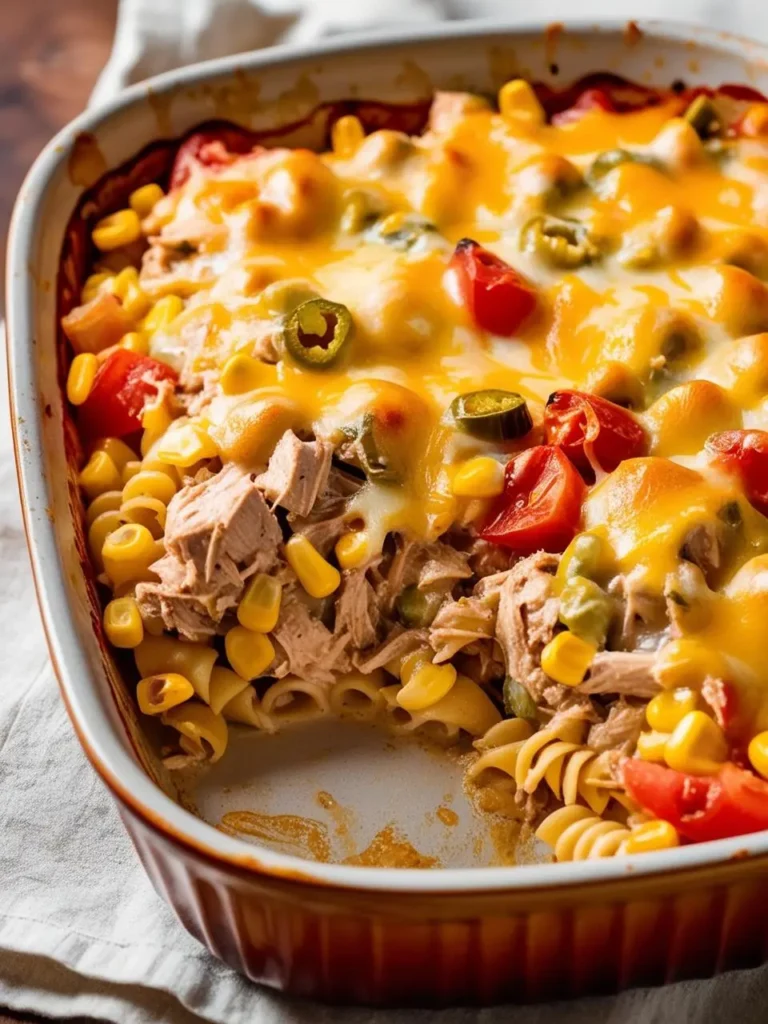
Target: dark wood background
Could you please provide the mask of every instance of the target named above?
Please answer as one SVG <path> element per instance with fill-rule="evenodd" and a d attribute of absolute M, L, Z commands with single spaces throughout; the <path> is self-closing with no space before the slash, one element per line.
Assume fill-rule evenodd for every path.
<path fill-rule="evenodd" d="M 116 16 L 117 0 L 0 0 L 0 236 L 3 242 L 0 257 L 0 282 L 5 280 L 5 240 L 13 202 L 25 174 L 36 155 L 53 134 L 85 106 L 90 91 L 110 51 Z"/>
<path fill-rule="evenodd" d="M 0 281 L 5 279 L 5 239 L 14 199 L 25 174 L 36 155 L 53 134 L 85 106 L 89 93 L 110 51 L 115 22 L 117 0 L 0 0 L 0 235 L 2 242 L 0 253 Z M 0 1008 L 0 1024 L 38 1020 L 29 1016 L 13 1014 Z M 0 308 L 4 307 L 3 293 L 0 289 Z"/>

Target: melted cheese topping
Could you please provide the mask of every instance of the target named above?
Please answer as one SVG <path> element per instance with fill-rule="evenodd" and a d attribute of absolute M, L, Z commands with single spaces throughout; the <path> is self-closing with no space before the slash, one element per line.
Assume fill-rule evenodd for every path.
<path fill-rule="evenodd" d="M 379 130 L 344 154 L 276 150 L 240 159 L 216 174 L 196 173 L 152 214 L 162 242 L 189 241 L 197 252 L 141 274 L 144 289 L 156 296 L 171 292 L 189 297 L 184 313 L 152 340 L 153 353 L 181 368 L 186 383 L 205 386 L 200 410 L 213 425 L 225 425 L 235 409 L 246 425 L 255 402 L 282 395 L 306 427 L 335 441 L 364 414 L 400 414 L 392 448 L 403 479 L 399 486 L 368 484 L 353 505 L 379 544 L 390 529 L 434 537 L 466 513 L 467 503 L 450 496 L 450 477 L 461 462 L 482 451 L 503 458 L 521 445 L 490 445 L 456 432 L 444 414 L 455 395 L 471 390 L 500 387 L 524 395 L 537 422 L 548 394 L 565 385 L 610 396 L 629 381 L 643 396 L 652 457 L 627 462 L 594 488 L 585 506 L 585 525 L 603 534 L 614 552 L 617 568 L 661 594 L 677 570 L 692 528 L 715 522 L 726 503 L 738 501 L 745 526 L 717 582 L 721 590 L 701 639 L 732 655 L 743 680 L 768 682 L 763 645 L 768 568 L 759 558 L 759 573 L 727 579 L 768 544 L 768 522 L 749 507 L 734 478 L 713 472 L 701 450 L 712 431 L 768 424 L 768 292 L 759 276 L 768 277 L 768 157 L 760 139 L 727 140 L 708 152 L 688 124 L 675 116 L 675 100 L 624 115 L 595 110 L 562 127 L 511 118 L 459 97 L 452 116 L 440 117 L 421 138 Z M 223 397 L 216 381 L 225 362 L 235 351 L 264 356 L 279 337 L 283 314 L 312 293 L 348 306 L 356 328 L 346 361 L 328 371 L 310 372 L 286 359 L 262 364 L 263 388 L 245 396 Z M 526 274 L 539 293 L 539 311 L 515 338 L 491 338 L 473 326 L 448 265 L 456 241 L 469 236 Z M 578 219 L 601 241 L 601 259 L 568 271 L 549 267 L 536 252 L 521 251 L 520 232 L 532 216 L 545 213 Z M 387 214 L 427 220 L 433 228 L 416 231 L 409 246 L 388 244 L 370 223 Z M 641 158 L 611 169 L 591 187 L 571 187 L 601 154 L 619 147 Z M 229 453 L 232 458 L 254 459 L 246 442 Z"/>

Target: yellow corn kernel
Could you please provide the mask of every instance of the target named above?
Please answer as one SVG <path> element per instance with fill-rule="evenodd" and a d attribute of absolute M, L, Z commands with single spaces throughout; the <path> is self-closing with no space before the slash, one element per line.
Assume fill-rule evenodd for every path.
<path fill-rule="evenodd" d="M 453 494 L 462 497 L 484 498 L 496 496 L 503 492 L 505 471 L 504 466 L 495 459 L 481 456 L 466 461 L 453 476 L 452 487 Z"/>
<path fill-rule="evenodd" d="M 145 315 L 149 309 L 151 301 L 144 291 L 140 287 L 137 268 L 130 266 L 120 271 L 114 278 L 110 284 L 110 289 L 120 300 L 123 308 L 130 317 L 137 320 Z"/>
<path fill-rule="evenodd" d="M 433 491 L 427 495 L 424 506 L 428 524 L 429 535 L 434 538 L 438 537 L 448 529 L 455 521 L 457 517 L 458 505 L 455 496 L 439 491 Z"/>
<path fill-rule="evenodd" d="M 141 236 L 141 226 L 139 217 L 133 209 L 123 209 L 100 220 L 93 229 L 92 239 L 97 248 L 101 251 L 107 252 L 130 244 L 138 240 Z"/>
<path fill-rule="evenodd" d="M 413 671 L 407 682 L 397 693 L 396 698 L 399 705 L 409 711 L 419 711 L 431 706 L 441 699 L 451 690 L 457 679 L 457 672 L 451 664 L 436 665 L 432 664 L 422 664 Z"/>
<path fill-rule="evenodd" d="M 94 447 L 94 451 L 103 451 L 111 458 L 117 468 L 121 473 L 128 462 L 136 459 L 136 454 L 126 443 L 119 438 L 113 437 L 108 437 L 100 440 Z"/>
<path fill-rule="evenodd" d="M 133 331 L 125 334 L 120 340 L 119 345 L 122 348 L 143 356 L 149 355 L 149 344 L 146 335 L 141 331 Z"/>
<path fill-rule="evenodd" d="M 176 485 L 167 474 L 158 471 L 142 470 L 127 481 L 123 488 L 122 495 L 125 502 L 141 497 L 149 497 L 157 499 L 167 505 L 176 493 Z"/>
<path fill-rule="evenodd" d="M 121 475 L 114 462 L 106 452 L 96 450 L 92 453 L 88 461 L 81 471 L 78 478 L 79 483 L 89 499 L 92 500 L 106 491 L 121 489 Z"/>
<path fill-rule="evenodd" d="M 225 364 L 222 370 L 219 382 L 225 395 L 238 395 L 254 390 L 264 384 L 263 364 L 256 359 L 241 352 L 230 357 Z"/>
<path fill-rule="evenodd" d="M 85 304 L 93 300 L 101 290 L 104 285 L 114 276 L 107 272 L 98 272 L 90 275 L 84 283 L 81 293 L 81 302 Z"/>
<path fill-rule="evenodd" d="M 163 715 L 162 723 L 172 726 L 181 734 L 180 745 L 184 751 L 196 757 L 209 758 L 212 763 L 218 761 L 226 750 L 228 735 L 227 723 L 222 716 L 213 712 L 209 706 L 192 701 L 172 708 Z"/>
<path fill-rule="evenodd" d="M 722 657 L 719 653 L 707 647 L 699 641 L 687 638 L 671 640 L 658 651 L 654 667 L 654 676 L 664 689 L 681 688 L 698 688 L 707 676 L 722 677 L 725 671 Z"/>
<path fill-rule="evenodd" d="M 667 822 L 659 819 L 655 819 L 644 823 L 631 830 L 630 836 L 624 840 L 619 852 L 625 854 L 636 854 L 663 850 L 677 847 L 680 843 L 680 837 L 674 826 Z"/>
<path fill-rule="evenodd" d="M 94 518 L 88 529 L 88 546 L 92 561 L 99 571 L 103 568 L 102 549 L 108 537 L 123 525 L 123 520 L 118 510 L 104 511 Z"/>
<path fill-rule="evenodd" d="M 237 609 L 237 618 L 241 625 L 252 631 L 260 633 L 269 633 L 277 624 L 281 604 L 282 584 L 273 577 L 261 573 L 254 576 L 247 585 Z"/>
<path fill-rule="evenodd" d="M 68 373 L 66 390 L 68 399 L 71 404 L 77 406 L 83 404 L 91 392 L 99 364 L 95 354 L 87 352 L 76 355 L 72 361 Z"/>
<path fill-rule="evenodd" d="M 360 120 L 355 115 L 348 115 L 340 118 L 334 123 L 331 132 L 331 141 L 334 154 L 342 158 L 348 158 L 353 156 L 365 138 L 365 131 Z"/>
<path fill-rule="evenodd" d="M 597 651 L 597 647 L 566 630 L 555 636 L 544 648 L 541 655 L 541 667 L 546 674 L 556 682 L 569 686 L 576 686 L 583 681 Z"/>
<path fill-rule="evenodd" d="M 347 570 L 356 568 L 364 564 L 369 557 L 370 547 L 370 539 L 366 531 L 356 531 L 342 535 L 334 549 L 337 560 L 342 569 Z"/>
<path fill-rule="evenodd" d="M 149 530 L 142 525 L 130 523 L 121 526 L 106 538 L 101 552 L 105 570 L 114 587 L 124 582 L 139 579 L 146 574 L 149 566 L 155 560 L 157 553 L 156 542 Z"/>
<path fill-rule="evenodd" d="M 190 467 L 202 459 L 213 458 L 219 454 L 216 444 L 210 436 L 200 425 L 190 422 L 165 433 L 158 445 L 156 452 L 157 457 L 168 464 L 184 468 Z"/>
<path fill-rule="evenodd" d="M 165 296 L 157 301 L 141 323 L 141 329 L 151 334 L 158 330 L 165 330 L 184 309 L 184 302 L 179 296 L 171 294 Z"/>
<path fill-rule="evenodd" d="M 129 205 L 138 215 L 142 219 L 149 215 L 155 205 L 164 195 L 163 189 L 157 183 L 151 183 L 134 190 L 129 197 Z"/>
<path fill-rule="evenodd" d="M 254 632 L 240 625 L 230 629 L 225 636 L 225 652 L 232 668 L 239 676 L 250 681 L 262 675 L 271 663 L 275 655 L 274 647 L 268 637 L 262 633 Z"/>
<path fill-rule="evenodd" d="M 748 756 L 751 764 L 755 771 L 763 777 L 768 779 L 768 731 L 764 731 L 756 735 L 750 742 L 748 748 Z"/>
<path fill-rule="evenodd" d="M 142 456 L 146 455 L 163 436 L 173 422 L 173 418 L 165 401 L 160 400 L 145 408 L 142 418 L 143 432 L 140 447 Z"/>
<path fill-rule="evenodd" d="M 163 673 L 141 679 L 137 687 L 137 697 L 140 710 L 146 715 L 155 715 L 163 713 L 179 705 L 193 697 L 195 692 L 191 683 L 184 677 L 176 673 Z"/>
<path fill-rule="evenodd" d="M 657 763 L 664 763 L 666 745 L 669 739 L 669 734 L 653 731 L 647 731 L 640 734 L 637 743 L 637 752 L 640 757 L 645 760 Z"/>
<path fill-rule="evenodd" d="M 294 534 L 285 545 L 285 554 L 289 564 L 298 578 L 301 584 L 310 596 L 317 598 L 323 598 L 336 591 L 340 585 L 341 579 L 339 571 L 322 557 L 307 538 L 300 534 Z"/>
<path fill-rule="evenodd" d="M 728 757 L 728 744 L 722 729 L 715 721 L 702 711 L 690 711 L 679 723 L 671 735 L 665 747 L 665 761 L 669 767 L 679 771 L 697 775 L 715 774 Z"/>
<path fill-rule="evenodd" d="M 646 709 L 646 719 L 650 727 L 661 732 L 671 733 L 686 714 L 697 709 L 697 694 L 687 687 L 680 687 L 675 689 L 663 691 L 651 699 Z"/>
<path fill-rule="evenodd" d="M 122 469 L 122 479 L 124 487 L 135 475 L 142 471 L 143 466 L 141 460 L 132 459 L 125 463 Z"/>
<path fill-rule="evenodd" d="M 508 82 L 500 89 L 498 96 L 499 109 L 503 116 L 529 121 L 533 124 L 542 124 L 545 119 L 545 113 L 534 91 L 528 82 L 522 79 L 516 79 Z"/>
<path fill-rule="evenodd" d="M 103 618 L 103 626 L 108 639 L 113 646 L 118 648 L 131 649 L 136 647 L 142 642 L 144 633 L 143 624 L 137 603 L 132 597 L 125 597 L 111 600 L 105 608 Z"/>
<path fill-rule="evenodd" d="M 105 512 L 119 511 L 123 499 L 121 490 L 113 490 L 111 491 L 106 491 L 97 496 L 88 506 L 86 513 L 86 525 L 89 529 L 95 519 Z"/>

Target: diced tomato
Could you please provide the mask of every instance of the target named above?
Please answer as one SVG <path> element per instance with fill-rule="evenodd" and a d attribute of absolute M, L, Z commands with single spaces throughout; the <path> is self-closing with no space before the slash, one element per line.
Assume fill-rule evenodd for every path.
<path fill-rule="evenodd" d="M 549 397 L 544 414 L 544 426 L 547 442 L 560 447 L 579 470 L 591 478 L 595 464 L 607 472 L 613 471 L 623 460 L 643 456 L 647 450 L 647 440 L 645 430 L 631 413 L 616 404 L 597 396 L 572 390 L 556 391 Z"/>
<path fill-rule="evenodd" d="M 724 765 L 717 776 L 705 777 L 688 775 L 660 765 L 633 758 L 624 763 L 624 780 L 628 793 L 644 810 L 674 825 L 685 838 L 697 842 L 748 834 L 768 828 L 768 782 L 729 763 Z"/>
<path fill-rule="evenodd" d="M 463 301 L 477 326 L 484 331 L 503 337 L 511 337 L 531 314 L 536 306 L 536 294 L 532 285 L 520 274 L 504 261 L 470 239 L 459 240 L 449 265 L 456 273 Z"/>
<path fill-rule="evenodd" d="M 156 397 L 159 383 L 163 381 L 177 382 L 177 375 L 173 369 L 156 360 L 142 356 L 125 349 L 116 349 L 106 359 L 97 372 L 92 389 L 87 399 L 78 409 L 78 421 L 81 431 L 90 438 L 112 436 L 121 438 L 141 428 L 141 417 L 146 403 Z"/>
<path fill-rule="evenodd" d="M 571 463 L 559 448 L 544 445 L 531 448 L 514 457 L 506 466 L 504 491 L 496 501 L 481 534 L 484 539 L 512 549 L 521 554 L 529 554 L 541 549 L 552 552 L 562 552 L 578 530 L 582 503 L 586 493 L 585 484 Z"/>
<path fill-rule="evenodd" d="M 197 167 L 217 168 L 232 163 L 236 156 L 251 152 L 254 147 L 254 137 L 251 132 L 232 124 L 223 124 L 201 131 L 194 132 L 183 141 L 176 154 L 170 176 L 170 189 L 183 185 Z"/>
<path fill-rule="evenodd" d="M 578 120 L 587 112 L 597 109 L 615 113 L 616 108 L 608 92 L 601 88 L 588 88 L 581 93 L 571 107 L 554 115 L 551 120 L 554 125 L 561 126 Z"/>
<path fill-rule="evenodd" d="M 764 515 L 768 515 L 768 432 L 755 429 L 741 429 L 714 434 L 706 441 L 705 448 L 715 462 L 738 475 L 747 498 L 752 505 Z"/>

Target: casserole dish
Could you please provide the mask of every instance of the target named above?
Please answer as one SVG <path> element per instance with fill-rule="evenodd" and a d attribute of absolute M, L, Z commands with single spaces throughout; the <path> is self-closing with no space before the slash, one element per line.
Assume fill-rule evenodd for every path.
<path fill-rule="evenodd" d="M 761 874 L 768 849 L 765 833 L 662 853 L 599 863 L 423 872 L 309 863 L 220 834 L 192 815 L 137 725 L 134 707 L 105 648 L 90 579 L 86 576 L 71 422 L 64 416 L 61 392 L 65 364 L 55 340 L 57 270 L 60 290 L 68 287 L 79 258 L 77 234 L 71 236 L 59 271 L 59 241 L 80 191 L 125 162 L 149 140 L 175 137 L 202 121 L 222 116 L 260 130 L 279 128 L 283 140 L 318 145 L 306 116 L 322 104 L 357 97 L 419 107 L 437 86 L 492 92 L 513 75 L 550 82 L 574 80 L 593 70 L 617 70 L 636 81 L 740 82 L 764 91 L 767 80 L 757 47 L 705 33 L 650 25 L 506 30 L 495 26 L 456 26 L 416 38 L 317 47 L 311 51 L 282 51 L 180 71 L 134 89 L 99 114 L 85 115 L 51 144 L 26 180 L 14 218 L 9 269 L 9 332 L 14 424 L 27 527 L 51 652 L 76 729 L 93 763 L 118 798 L 124 819 L 151 877 L 193 934 L 249 977 L 307 996 L 374 1003 L 455 1002 L 543 998 L 680 978 L 762 961 L 765 940 L 760 928 L 766 894 Z M 145 163 L 167 159 L 167 147 L 158 142 L 147 149 Z M 143 184 L 119 173 L 103 189 Z M 98 187 L 89 201 L 110 206 Z"/>

